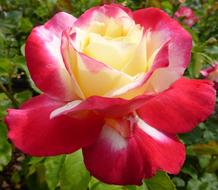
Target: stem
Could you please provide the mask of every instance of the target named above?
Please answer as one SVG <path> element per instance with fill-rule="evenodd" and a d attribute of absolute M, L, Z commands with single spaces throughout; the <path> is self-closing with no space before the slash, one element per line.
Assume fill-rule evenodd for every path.
<path fill-rule="evenodd" d="M 11 101 L 14 107 L 17 108 L 18 108 L 19 104 L 17 100 L 16 100 L 12 94 L 10 94 L 3 84 L 0 82 L 0 88 L 6 95 Z"/>

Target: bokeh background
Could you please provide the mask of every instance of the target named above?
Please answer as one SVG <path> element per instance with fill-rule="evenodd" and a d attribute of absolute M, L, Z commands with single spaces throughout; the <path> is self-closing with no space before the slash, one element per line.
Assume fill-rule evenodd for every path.
<path fill-rule="evenodd" d="M 186 145 L 187 149 L 187 159 L 180 173 L 175 176 L 160 172 L 152 178 L 144 181 L 144 183 L 141 187 L 133 186 L 117 186 L 105 184 L 90 176 L 84 165 L 83 166 L 81 151 L 68 155 L 63 155 L 54 157 L 42 158 L 31 157 L 22 153 L 13 146 L 7 139 L 7 129 L 4 123 L 7 108 L 13 107 L 17 108 L 25 101 L 31 97 L 37 95 L 39 91 L 32 82 L 25 64 L 24 52 L 25 40 L 33 27 L 42 24 L 58 11 L 65 11 L 77 17 L 90 7 L 107 3 L 115 2 L 116 1 L 98 0 L 0 0 L 0 190 L 17 190 L 15 189 L 27 190 L 114 190 L 218 190 L 218 110 L 216 105 L 214 112 L 208 120 L 201 124 L 191 133 L 179 136 Z M 182 6 L 186 6 L 192 9 L 198 18 L 196 23 L 192 27 L 188 26 L 184 23 L 184 18 L 178 18 L 184 28 L 190 32 L 193 38 L 192 60 L 184 75 L 190 78 L 203 78 L 200 73 L 200 70 L 213 64 L 218 60 L 218 2 L 215 0 L 149 0 L 145 1 L 139 0 L 118 0 L 116 2 L 122 4 L 134 10 L 149 7 L 157 7 L 163 9 L 171 16 Z"/>

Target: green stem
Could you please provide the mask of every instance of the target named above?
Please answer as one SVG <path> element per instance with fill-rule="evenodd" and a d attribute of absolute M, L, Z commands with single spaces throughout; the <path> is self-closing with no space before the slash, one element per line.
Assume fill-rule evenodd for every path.
<path fill-rule="evenodd" d="M 3 84 L 0 82 L 0 88 L 6 95 L 11 101 L 14 107 L 17 108 L 18 108 L 19 104 L 17 100 L 16 100 L 12 94 L 10 94 Z"/>

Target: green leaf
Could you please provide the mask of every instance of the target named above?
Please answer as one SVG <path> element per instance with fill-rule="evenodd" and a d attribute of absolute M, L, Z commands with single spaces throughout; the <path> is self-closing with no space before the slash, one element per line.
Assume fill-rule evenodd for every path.
<path fill-rule="evenodd" d="M 173 177 L 172 180 L 174 184 L 178 187 L 185 187 L 185 181 L 181 178 L 177 177 Z"/>
<path fill-rule="evenodd" d="M 126 190 L 128 189 L 129 190 L 148 190 L 148 189 L 145 183 L 142 184 L 144 185 L 138 186 L 134 185 L 130 185 L 126 186 L 127 189 L 124 189 Z"/>
<path fill-rule="evenodd" d="M 218 143 L 214 141 L 209 141 L 208 144 L 199 144 L 191 146 L 192 149 L 196 154 L 201 155 L 218 155 Z"/>
<path fill-rule="evenodd" d="M 29 19 L 30 18 L 23 18 L 23 16 L 20 20 L 20 22 L 18 24 L 20 31 L 24 32 L 28 32 L 32 29 L 33 25 Z"/>
<path fill-rule="evenodd" d="M 205 173 L 200 179 L 193 179 L 189 180 L 187 186 L 187 190 L 217 190 L 218 188 L 218 177 L 214 174 Z"/>
<path fill-rule="evenodd" d="M 8 98 L 4 93 L 0 93 L 0 118 L 2 121 L 7 112 L 6 111 L 8 107 L 12 106 L 11 103 L 11 102 Z"/>
<path fill-rule="evenodd" d="M 168 177 L 167 173 L 163 172 L 158 172 L 155 176 L 150 179 L 145 180 L 145 182 L 149 190 L 176 190 L 176 188 L 174 184 L 171 180 L 169 176 Z"/>
<path fill-rule="evenodd" d="M 11 72 L 13 65 L 9 59 L 7 58 L 0 58 L 0 75 Z"/>
<path fill-rule="evenodd" d="M 198 78 L 200 74 L 200 70 L 202 69 L 204 62 L 205 64 L 205 59 L 202 54 L 198 52 L 194 52 L 192 56 L 192 60 L 190 65 L 189 65 L 188 69 L 190 76 L 194 78 Z"/>
<path fill-rule="evenodd" d="M 100 181 L 93 177 L 92 178 L 89 184 L 89 189 L 92 190 L 128 190 L 127 187 L 124 187 L 116 185 L 112 185 L 106 184 Z"/>
<path fill-rule="evenodd" d="M 32 97 L 32 92 L 28 90 L 26 90 L 15 94 L 15 97 L 17 101 L 21 104 L 27 100 Z"/>
<path fill-rule="evenodd" d="M 56 187 L 59 181 L 60 176 L 59 174 L 65 158 L 65 156 L 56 156 L 54 157 L 50 157 L 46 158 L 44 163 L 45 167 L 46 174 L 45 172 L 46 181 L 50 190 L 54 190 Z"/>
<path fill-rule="evenodd" d="M 89 173 L 86 169 L 83 162 L 83 159 L 81 150 L 78 151 L 72 154 L 66 156 L 63 166 L 60 173 L 60 182 L 61 190 L 86 190 L 88 186 L 88 184 L 90 180 L 90 175 Z"/>
<path fill-rule="evenodd" d="M 0 171 L 2 171 L 4 166 L 5 166 L 10 162 L 12 154 L 12 151 L 11 146 L 7 140 L 7 131 L 6 126 L 2 123 L 0 121 Z"/>

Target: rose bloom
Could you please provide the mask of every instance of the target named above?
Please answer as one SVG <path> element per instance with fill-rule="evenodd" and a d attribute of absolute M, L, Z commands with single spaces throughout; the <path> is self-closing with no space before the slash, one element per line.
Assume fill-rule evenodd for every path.
<path fill-rule="evenodd" d="M 201 74 L 206 78 L 214 82 L 214 86 L 217 91 L 218 89 L 218 62 L 216 61 L 213 65 L 205 69 L 201 70 Z"/>
<path fill-rule="evenodd" d="M 191 36 L 178 23 L 161 10 L 154 8 L 141 9 L 134 12 L 120 5 L 113 4 L 91 8 L 77 19 L 69 14 L 62 12 L 58 13 L 42 26 L 38 26 L 33 29 L 26 43 L 26 55 L 27 65 L 33 80 L 39 89 L 43 91 L 41 95 L 34 97 L 22 105 L 20 109 L 9 109 L 6 121 L 9 128 L 8 136 L 17 148 L 30 155 L 37 156 L 50 156 L 71 153 L 82 147 L 85 165 L 92 175 L 106 183 L 119 184 L 141 184 L 143 178 L 148 178 L 154 175 L 159 169 L 176 175 L 185 161 L 185 146 L 177 139 L 177 134 L 191 131 L 197 124 L 205 120 L 213 110 L 215 98 L 215 92 L 210 81 L 202 80 L 190 80 L 182 77 L 184 71 L 188 65 L 190 59 L 192 44 Z"/>
<path fill-rule="evenodd" d="M 178 19 L 179 18 L 183 18 L 182 22 L 188 26 L 191 27 L 196 23 L 197 23 L 199 19 L 198 18 L 195 14 L 191 8 L 183 6 L 182 6 L 175 12 L 174 17 Z"/>

